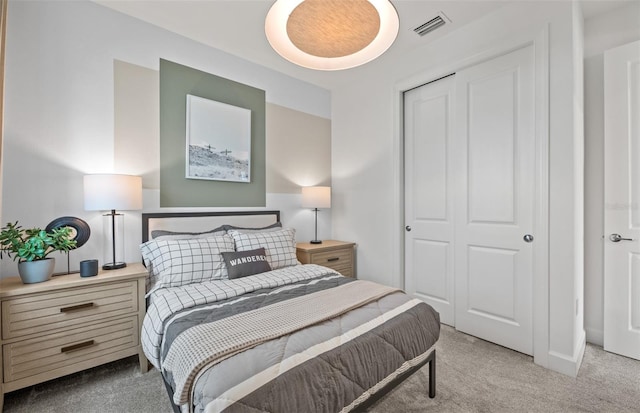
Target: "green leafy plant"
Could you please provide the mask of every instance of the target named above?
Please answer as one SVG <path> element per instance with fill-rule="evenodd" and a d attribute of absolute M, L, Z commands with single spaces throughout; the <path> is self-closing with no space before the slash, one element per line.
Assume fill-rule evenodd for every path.
<path fill-rule="evenodd" d="M 39 228 L 24 229 L 16 223 L 9 223 L 4 227 L 0 229 L 0 259 L 4 255 L 20 262 L 29 261 L 45 260 L 50 253 L 56 251 L 67 252 L 76 247 L 76 242 L 72 237 L 72 229 L 69 227 L 61 227 L 48 232 Z"/>

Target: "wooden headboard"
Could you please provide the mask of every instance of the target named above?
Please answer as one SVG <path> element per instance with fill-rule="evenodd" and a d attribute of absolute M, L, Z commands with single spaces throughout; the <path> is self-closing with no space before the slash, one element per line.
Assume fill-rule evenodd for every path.
<path fill-rule="evenodd" d="M 151 231 L 158 230 L 162 230 L 180 232 L 202 232 L 214 229 L 225 224 L 248 228 L 261 227 L 280 222 L 280 211 L 240 211 L 218 212 L 182 212 L 160 213 L 142 213 L 142 241 L 145 242 L 150 239 Z"/>

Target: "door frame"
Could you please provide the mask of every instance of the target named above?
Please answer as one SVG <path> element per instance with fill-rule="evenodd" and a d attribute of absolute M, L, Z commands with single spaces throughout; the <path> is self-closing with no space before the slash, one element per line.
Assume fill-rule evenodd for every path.
<path fill-rule="evenodd" d="M 397 82 L 394 86 L 393 95 L 394 115 L 393 157 L 394 163 L 393 191 L 394 197 L 393 216 L 392 245 L 396 246 L 392 252 L 392 268 L 397 269 L 395 285 L 404 288 L 405 276 L 404 261 L 405 257 L 404 234 L 405 219 L 404 214 L 404 168 L 403 95 L 405 91 L 415 88 L 466 68 L 527 46 L 533 46 L 534 52 L 535 94 L 536 181 L 535 186 L 534 226 L 535 242 L 533 246 L 533 288 L 532 292 L 533 314 L 533 355 L 535 363 L 544 367 L 549 367 L 549 168 L 549 24 L 534 33 L 515 33 L 513 38 L 495 47 L 466 58 L 440 65 L 428 70 Z"/>

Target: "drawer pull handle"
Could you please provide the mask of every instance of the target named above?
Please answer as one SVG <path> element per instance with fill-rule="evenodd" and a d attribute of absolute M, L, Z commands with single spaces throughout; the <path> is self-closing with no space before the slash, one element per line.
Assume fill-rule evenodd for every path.
<path fill-rule="evenodd" d="M 330 262 L 334 262 L 339 260 L 341 258 L 337 257 L 333 257 L 335 258 L 328 258 L 327 261 Z"/>
<path fill-rule="evenodd" d="M 73 306 L 60 308 L 60 312 L 65 313 L 86 309 L 94 307 L 94 302 L 89 302 L 91 303 L 86 303 Z"/>
<path fill-rule="evenodd" d="M 74 351 L 89 347 L 94 345 L 95 344 L 94 340 L 88 340 L 88 341 L 61 348 L 61 353 L 65 353 Z"/>

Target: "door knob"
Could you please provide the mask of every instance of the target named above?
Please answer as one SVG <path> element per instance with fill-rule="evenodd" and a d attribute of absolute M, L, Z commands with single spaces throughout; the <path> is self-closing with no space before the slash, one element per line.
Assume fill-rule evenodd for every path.
<path fill-rule="evenodd" d="M 627 241 L 633 241 L 633 239 L 629 238 L 623 238 L 620 234 L 614 233 L 612 233 L 609 237 L 610 241 L 614 242 Z"/>
<path fill-rule="evenodd" d="M 407 225 L 405 228 L 406 231 L 409 232 L 412 230 L 411 226 Z"/>
<path fill-rule="evenodd" d="M 523 238 L 524 241 L 528 243 L 534 242 L 533 241 L 534 239 L 533 235 L 529 234 L 525 234 Z"/>

